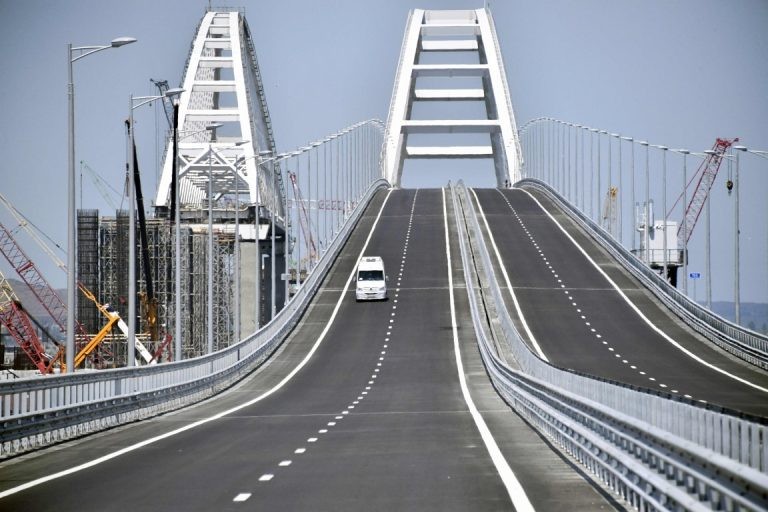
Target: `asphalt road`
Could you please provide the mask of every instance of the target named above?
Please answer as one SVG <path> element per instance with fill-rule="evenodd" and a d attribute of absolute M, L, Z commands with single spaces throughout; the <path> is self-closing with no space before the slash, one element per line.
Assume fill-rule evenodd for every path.
<path fill-rule="evenodd" d="M 546 357 L 558 366 L 652 390 L 685 397 L 764 417 L 768 415 L 768 374 L 732 357 L 696 335 L 656 301 L 645 288 L 632 278 L 542 194 L 531 192 L 648 320 L 644 320 L 565 234 L 550 216 L 523 190 L 477 189 L 476 193 L 485 215 L 524 318 Z M 505 296 L 509 311 L 516 313 L 511 296 Z M 497 274 L 501 280 L 501 269 L 497 265 Z M 655 325 L 666 337 L 650 326 Z"/>
<path fill-rule="evenodd" d="M 0 491 L 92 461 L 236 406 L 274 390 L 258 402 L 227 415 L 0 499 L 0 510 L 108 511 L 112 510 L 513 510 L 508 477 L 501 477 L 461 390 L 456 353 L 457 346 L 470 394 L 529 502 L 538 510 L 590 510 L 614 508 L 616 502 L 589 484 L 585 475 L 567 459 L 559 455 L 500 400 L 490 385 L 478 354 L 467 307 L 456 240 L 450 242 L 457 316 L 457 345 L 451 316 L 442 190 L 398 190 L 377 194 L 301 323 L 268 365 L 228 392 L 197 406 L 0 463 Z M 347 289 L 335 317 L 333 312 L 382 206 L 381 214 L 364 254 L 383 256 L 389 277 L 389 301 L 355 303 L 353 288 Z M 283 386 L 275 387 L 301 363 L 306 362 Z"/>

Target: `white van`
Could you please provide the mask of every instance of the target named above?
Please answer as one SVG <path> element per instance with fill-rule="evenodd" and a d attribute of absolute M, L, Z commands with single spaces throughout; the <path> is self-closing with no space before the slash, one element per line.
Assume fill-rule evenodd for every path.
<path fill-rule="evenodd" d="M 356 279 L 356 300 L 387 300 L 387 296 L 386 283 L 387 279 L 382 258 L 378 256 L 366 256 L 361 259 L 358 267 Z"/>

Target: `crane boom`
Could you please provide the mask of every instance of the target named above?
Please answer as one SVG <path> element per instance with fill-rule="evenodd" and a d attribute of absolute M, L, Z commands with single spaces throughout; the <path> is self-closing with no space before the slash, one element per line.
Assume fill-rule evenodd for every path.
<path fill-rule="evenodd" d="M 52 373 L 53 363 L 56 359 L 49 356 L 46 352 L 33 326 L 30 318 L 23 308 L 17 296 L 4 275 L 0 271 L 0 323 L 5 326 L 9 333 L 16 341 L 19 346 L 25 353 L 42 374 Z"/>
<path fill-rule="evenodd" d="M 128 328 L 117 312 L 100 303 L 95 296 L 82 282 L 78 281 L 77 285 L 83 295 L 93 303 L 107 319 L 107 324 L 97 336 L 100 342 L 93 343 L 93 339 L 86 343 L 82 343 L 76 356 L 75 367 L 86 357 L 92 353 L 116 323 L 127 339 L 128 335 Z M 66 265 L 33 230 L 29 228 L 29 223 L 23 215 L 0 193 L 0 200 L 19 223 L 38 244 L 41 248 L 59 268 L 66 272 Z M 137 338 L 135 342 L 136 348 L 146 363 L 151 364 L 154 359 L 144 345 Z M 13 236 L 8 235 L 14 243 Z M 112 320 L 116 315 L 118 320 Z"/>
<path fill-rule="evenodd" d="M 0 251 L 19 276 L 27 285 L 38 300 L 58 326 L 62 332 L 66 332 L 66 305 L 42 275 L 33 262 L 24 252 L 16 242 L 10 231 L 0 222 Z M 86 331 L 79 322 L 75 322 L 76 333 L 82 341 L 88 338 Z"/>
<path fill-rule="evenodd" d="M 314 239 L 312 233 L 311 224 L 311 220 L 308 212 L 300 189 L 298 185 L 295 173 L 288 171 L 289 177 L 291 181 L 294 192 L 299 209 L 299 220 L 301 229 L 304 235 L 305 242 L 310 260 L 314 260 L 316 256 L 316 248 Z"/>
<path fill-rule="evenodd" d="M 739 138 L 727 139 L 717 138 L 712 150 L 709 152 L 697 171 L 686 185 L 686 189 L 698 176 L 698 181 L 690 200 L 686 208 L 683 220 L 680 225 L 677 233 L 678 247 L 685 247 L 690 240 L 692 234 L 718 172 L 725 153 Z M 682 193 L 673 206 L 672 211 L 682 197 Z"/>

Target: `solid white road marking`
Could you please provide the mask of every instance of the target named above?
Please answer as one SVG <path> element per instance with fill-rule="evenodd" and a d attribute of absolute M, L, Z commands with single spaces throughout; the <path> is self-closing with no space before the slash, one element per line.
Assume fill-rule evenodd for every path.
<path fill-rule="evenodd" d="M 50 481 L 87 469 L 125 454 L 221 418 L 248 407 L 275 393 L 283 387 L 306 365 L 315 353 L 327 334 L 337 315 L 357 268 L 353 268 L 349 275 L 334 309 L 324 328 L 307 354 L 290 373 L 272 388 L 260 395 L 235 407 L 176 429 L 115 451 L 76 466 L 39 478 L 0 492 L 0 499 L 5 497 Z M 363 256 L 390 196 L 393 189 L 389 189 L 360 252 L 358 260 Z"/>
<path fill-rule="evenodd" d="M 482 416 L 476 407 L 470 394 L 466 381 L 460 350 L 453 289 L 452 265 L 445 193 L 442 188 L 444 225 L 447 263 L 448 269 L 449 292 L 452 333 L 455 358 L 460 386 L 463 397 L 489 454 L 506 488 L 514 507 L 518 511 L 533 511 L 534 509 L 527 496 L 522 486 L 515 476 L 493 437 Z"/>
<path fill-rule="evenodd" d="M 512 286 L 505 267 L 502 262 L 500 254 L 489 226 L 482 207 L 473 188 L 471 190 L 477 204 L 488 234 L 497 259 L 500 264 L 501 271 L 506 283 L 508 292 L 512 298 L 516 310 L 519 318 L 537 354 L 545 361 L 549 361 L 537 341 L 526 321 Z"/>
<path fill-rule="evenodd" d="M 715 371 L 735 380 L 755 389 L 768 393 L 768 388 L 763 387 L 731 373 L 703 359 L 681 345 L 653 323 L 645 315 L 624 293 L 621 289 L 578 243 L 557 220 L 541 204 L 531 193 L 524 189 L 519 189 L 529 196 L 583 255 L 590 263 L 608 282 L 631 309 L 654 331 L 676 348 L 691 358 L 703 365 Z"/>

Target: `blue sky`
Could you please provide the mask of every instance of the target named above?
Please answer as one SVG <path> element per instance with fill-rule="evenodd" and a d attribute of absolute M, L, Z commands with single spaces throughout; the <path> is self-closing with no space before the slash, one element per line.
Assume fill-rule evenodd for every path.
<path fill-rule="evenodd" d="M 630 0 L 533 1 L 491 1 L 518 124 L 539 116 L 549 116 L 693 151 L 709 150 L 716 137 L 739 137 L 749 148 L 768 149 L 768 30 L 768 2 L 757 0 L 726 2 L 711 0 Z M 83 160 L 120 191 L 124 178 L 125 146 L 123 121 L 127 116 L 129 95 L 155 94 L 150 78 L 179 83 L 193 34 L 207 1 L 28 0 L 23 2 L 0 0 L 0 36 L 5 71 L 0 105 L 5 123 L 0 131 L 0 147 L 4 153 L 1 191 L 55 241 L 66 241 L 66 45 L 102 44 L 123 35 L 139 38 L 136 44 L 91 56 L 75 65 L 77 160 Z M 478 8 L 483 2 L 453 1 L 351 0 L 327 1 L 241 1 L 254 37 L 279 150 L 290 150 L 355 122 L 372 117 L 386 118 L 406 18 L 410 8 Z M 768 161 L 756 159 L 743 170 L 743 300 L 768 301 L 768 264 L 766 260 Z M 150 107 L 135 113 L 146 197 L 154 197 L 157 126 L 162 132 L 165 121 Z M 723 193 L 712 203 L 722 237 L 716 260 L 714 300 L 730 299 L 733 262 L 728 240 L 730 199 Z M 491 186 L 493 178 L 490 168 L 452 167 L 450 173 L 464 177 L 470 184 Z M 404 176 L 407 186 L 441 186 L 448 178 L 435 169 Z M 66 279 L 26 239 L 19 237 L 52 283 L 61 287 Z M 111 211 L 86 174 L 82 183 L 84 207 Z M 1 212 L 0 220 L 11 225 L 8 214 Z"/>

